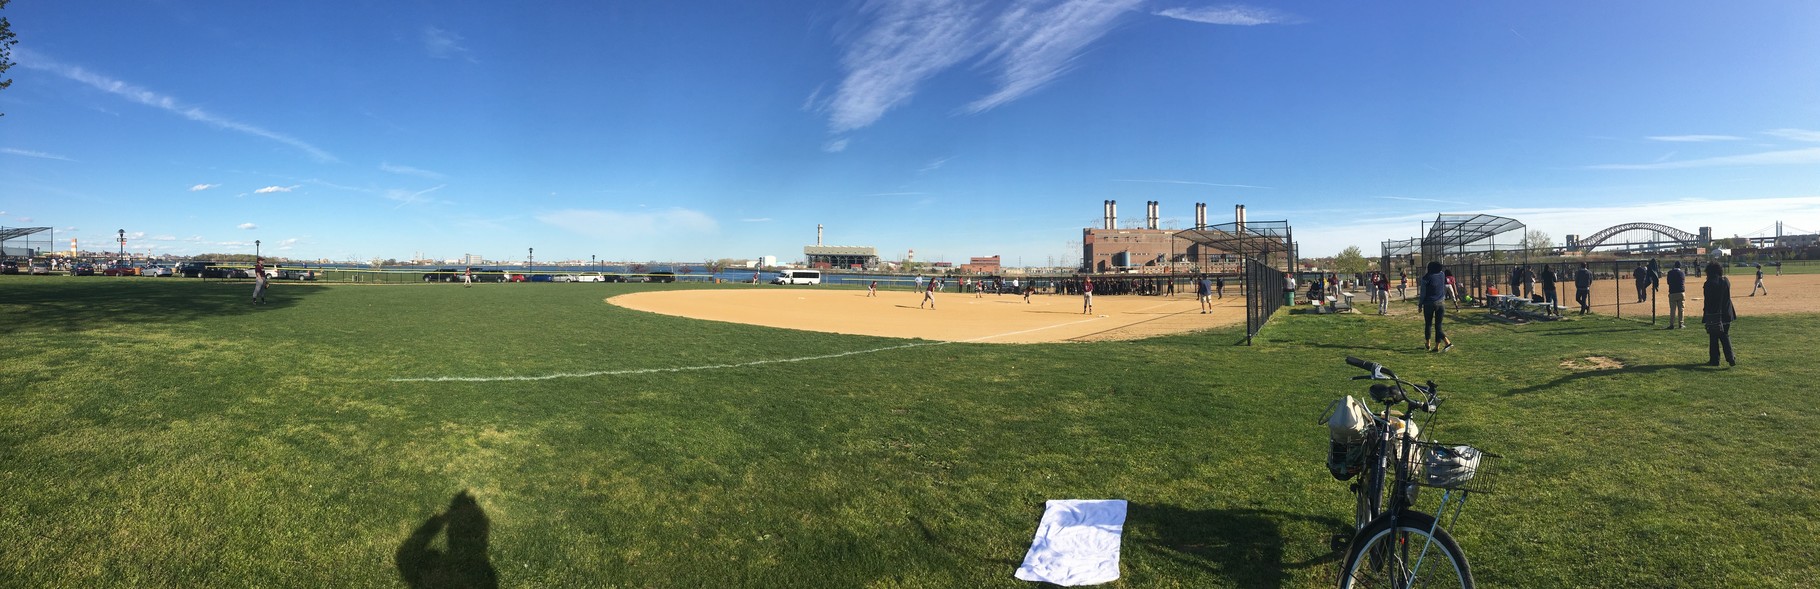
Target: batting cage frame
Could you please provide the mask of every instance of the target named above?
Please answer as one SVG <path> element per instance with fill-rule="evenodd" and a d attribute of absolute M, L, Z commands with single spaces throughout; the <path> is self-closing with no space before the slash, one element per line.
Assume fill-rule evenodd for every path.
<path fill-rule="evenodd" d="M 50 251 L 55 241 L 51 227 L 8 227 L 0 226 L 0 258 L 37 258 Z M 31 237 L 41 233 L 48 234 L 44 239 L 35 239 Z"/>
<path fill-rule="evenodd" d="M 1295 268 L 1296 254 L 1292 228 L 1287 221 L 1237 221 L 1230 223 L 1202 226 L 1179 231 L 1177 235 L 1200 246 L 1236 254 L 1242 259 L 1246 305 L 1246 345 L 1251 345 L 1253 339 L 1276 311 L 1283 306 L 1286 273 Z"/>

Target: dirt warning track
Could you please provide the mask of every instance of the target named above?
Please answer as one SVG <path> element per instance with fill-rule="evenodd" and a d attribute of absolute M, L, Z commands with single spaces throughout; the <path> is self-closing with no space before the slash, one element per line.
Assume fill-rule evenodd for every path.
<path fill-rule="evenodd" d="M 1135 339 L 1240 324 L 1244 322 L 1243 296 L 1228 292 L 1224 299 L 1216 299 L 1213 313 L 1203 315 L 1193 294 L 1169 296 L 1095 296 L 1093 314 L 1082 314 L 1082 297 L 1067 295 L 1033 295 L 1027 304 L 1021 295 L 936 293 L 936 309 L 920 308 L 921 292 L 889 291 L 868 298 L 865 291 L 779 286 L 773 288 L 688 290 L 635 293 L 610 298 L 608 302 L 626 308 L 674 316 L 824 332 L 948 341 L 995 343 L 1028 343 Z"/>

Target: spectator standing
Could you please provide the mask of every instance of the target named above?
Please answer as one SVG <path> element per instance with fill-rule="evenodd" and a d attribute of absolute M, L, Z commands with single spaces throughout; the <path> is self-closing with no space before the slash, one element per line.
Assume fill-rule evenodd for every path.
<path fill-rule="evenodd" d="M 1422 277 L 1418 284 L 1418 294 L 1424 320 L 1424 343 L 1426 351 L 1437 352 L 1451 349 L 1453 345 L 1444 332 L 1442 326 L 1446 308 L 1445 300 L 1451 288 L 1448 281 L 1450 277 L 1445 273 L 1443 266 L 1439 261 L 1431 261 L 1428 265 L 1428 274 Z"/>
<path fill-rule="evenodd" d="M 1539 276 L 1540 286 L 1549 315 L 1559 316 L 1557 281 L 1560 279 L 1552 265 L 1544 265 Z"/>
<path fill-rule="evenodd" d="M 1214 281 L 1215 293 L 1218 298 L 1223 299 L 1223 290 L 1225 285 L 1223 276 L 1215 276 Z"/>
<path fill-rule="evenodd" d="M 1640 264 L 1633 270 L 1633 275 L 1639 304 L 1647 300 L 1647 289 L 1649 282 L 1647 266 Z"/>
<path fill-rule="evenodd" d="M 1459 310 L 1459 304 L 1460 300 L 1459 293 L 1456 288 L 1455 278 L 1450 268 L 1444 270 L 1445 292 L 1445 296 L 1452 300 L 1455 311 Z M 1434 262 L 1430 264 L 1438 264 L 1438 262 Z"/>
<path fill-rule="evenodd" d="M 1587 262 L 1581 262 L 1580 267 L 1574 274 L 1574 282 L 1576 290 L 1576 301 L 1580 308 L 1579 314 L 1583 316 L 1590 311 L 1590 291 L 1593 281 L 1593 275 L 1590 270 Z"/>
<path fill-rule="evenodd" d="M 1292 274 L 1285 274 L 1285 292 L 1288 293 L 1288 304 L 1293 307 L 1294 303 L 1294 296 L 1296 292 L 1297 283 Z"/>
<path fill-rule="evenodd" d="M 1709 366 L 1718 366 L 1722 350 L 1725 360 L 1732 366 L 1736 365 L 1735 355 L 1729 337 L 1729 324 L 1735 320 L 1736 316 L 1731 300 L 1729 281 L 1724 274 L 1724 266 L 1717 262 L 1711 262 L 1706 267 L 1706 280 L 1703 286 L 1704 301 L 1702 322 L 1709 336 Z"/>
<path fill-rule="evenodd" d="M 1535 271 L 1528 265 L 1522 266 L 1522 278 L 1523 296 L 1527 299 L 1533 300 L 1535 296 L 1535 285 L 1537 278 Z"/>
<path fill-rule="evenodd" d="M 1669 316 L 1668 329 L 1684 328 L 1685 273 L 1682 269 L 1682 263 L 1677 260 L 1667 274 L 1666 280 L 1668 284 Z"/>
<path fill-rule="evenodd" d="M 1513 267 L 1510 275 L 1508 279 L 1509 288 L 1507 293 L 1514 296 L 1521 293 L 1520 286 L 1523 274 L 1523 267 L 1519 265 Z"/>
<path fill-rule="evenodd" d="M 1761 263 L 1755 263 L 1755 280 L 1753 288 L 1749 296 L 1754 297 L 1760 288 L 1765 296 L 1769 294 L 1764 284 L 1764 275 Z"/>
<path fill-rule="evenodd" d="M 1388 315 L 1388 292 L 1389 284 L 1387 275 L 1381 272 L 1374 275 L 1375 284 L 1374 285 L 1378 295 L 1378 307 L 1379 315 Z"/>

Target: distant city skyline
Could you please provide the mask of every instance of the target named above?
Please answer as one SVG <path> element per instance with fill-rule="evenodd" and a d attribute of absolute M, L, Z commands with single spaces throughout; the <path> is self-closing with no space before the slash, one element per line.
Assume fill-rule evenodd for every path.
<path fill-rule="evenodd" d="M 61 250 L 71 236 L 100 251 L 126 228 L 130 250 L 177 254 L 262 252 L 301 259 L 458 258 L 467 253 L 502 261 L 535 247 L 539 259 L 694 260 L 772 256 L 795 261 L 824 224 L 826 244 L 876 247 L 881 258 L 956 262 L 999 254 L 1007 265 L 1077 264 L 1082 229 L 1100 226 L 1099 203 L 1117 199 L 1123 216 L 1159 200 L 1163 227 L 1191 226 L 1193 203 L 1208 203 L 1210 223 L 1228 222 L 1233 204 L 1247 204 L 1251 220 L 1289 220 L 1307 258 L 1413 236 L 1440 212 L 1508 215 L 1557 240 L 1636 220 L 1742 236 L 1776 224 L 1820 230 L 1820 78 L 1820 3 L 1780 0 L 1724 6 L 1643 2 L 1415 5 L 1294 1 L 1246 4 L 1149 0 L 916 0 L 495 5 L 281 4 L 175 0 L 94 7 L 70 2 L 11 3 L 3 12 L 18 35 L 12 85 L 0 97 L 0 226 L 55 226 Z"/>

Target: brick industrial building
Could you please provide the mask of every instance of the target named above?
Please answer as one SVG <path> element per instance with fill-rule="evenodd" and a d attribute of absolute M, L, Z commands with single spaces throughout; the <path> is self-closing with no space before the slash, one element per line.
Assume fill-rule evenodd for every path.
<path fill-rule="evenodd" d="M 1229 273 L 1238 271 L 1238 258 L 1227 252 L 1204 246 L 1178 235 L 1178 230 L 1160 228 L 1159 202 L 1147 201 L 1145 228 L 1118 228 L 1116 201 L 1107 199 L 1103 204 L 1104 219 L 1102 228 L 1087 228 L 1083 230 L 1082 271 L 1092 273 L 1113 273 L 1124 272 L 1149 274 L 1210 272 Z M 1195 203 L 1195 227 L 1206 227 L 1206 204 Z M 1243 204 L 1234 209 L 1242 222 Z"/>

